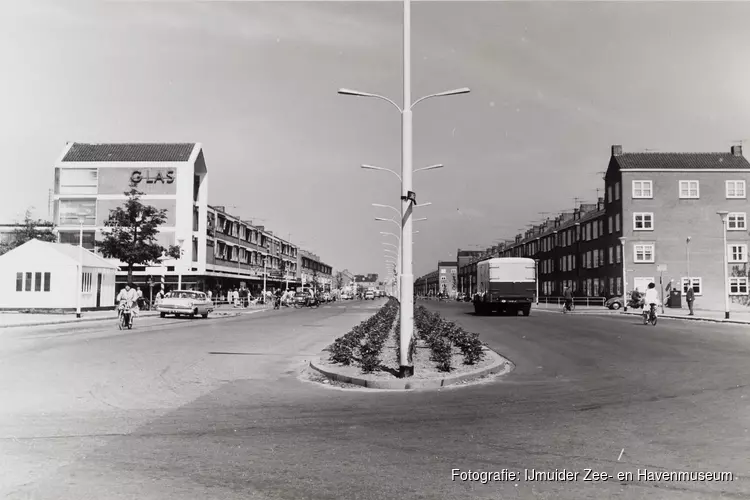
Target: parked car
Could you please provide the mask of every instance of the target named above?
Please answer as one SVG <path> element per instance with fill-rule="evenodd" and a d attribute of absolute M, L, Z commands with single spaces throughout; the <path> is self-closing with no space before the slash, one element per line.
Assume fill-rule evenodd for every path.
<path fill-rule="evenodd" d="M 623 297 L 619 296 L 621 297 L 613 297 L 606 301 L 604 305 L 608 308 L 613 310 L 617 310 L 622 308 L 624 303 Z"/>
<path fill-rule="evenodd" d="M 191 318 L 200 315 L 205 319 L 214 309 L 213 302 L 209 299 L 205 293 L 197 291 L 181 290 L 178 290 L 167 293 L 156 308 L 162 318 L 166 317 L 167 314 L 174 314 L 176 318 L 185 314 Z"/>
<path fill-rule="evenodd" d="M 375 300 L 375 294 L 373 291 L 369 290 L 365 292 L 364 299 L 367 300 Z"/>

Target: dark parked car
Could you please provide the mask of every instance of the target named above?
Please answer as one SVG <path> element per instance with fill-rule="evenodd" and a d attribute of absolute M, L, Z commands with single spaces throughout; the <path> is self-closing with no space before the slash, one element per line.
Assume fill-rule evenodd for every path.
<path fill-rule="evenodd" d="M 613 310 L 617 310 L 622 308 L 624 303 L 623 297 L 619 296 L 621 297 L 613 297 L 607 300 L 604 305 L 608 308 Z"/>

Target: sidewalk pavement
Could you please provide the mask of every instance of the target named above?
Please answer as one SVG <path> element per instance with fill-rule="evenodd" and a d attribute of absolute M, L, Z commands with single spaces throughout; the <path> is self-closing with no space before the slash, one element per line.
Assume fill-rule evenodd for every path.
<path fill-rule="evenodd" d="M 689 311 L 687 308 L 677 309 L 673 309 L 665 307 L 663 314 L 660 307 L 656 314 L 661 318 L 666 318 L 687 320 L 702 321 L 737 324 L 750 324 L 750 308 L 743 310 L 734 310 L 730 309 L 730 318 L 725 320 L 725 311 L 700 309 L 694 308 L 694 316 L 689 316 Z M 623 312 L 623 314 L 642 315 L 642 309 L 636 309 L 628 308 L 627 312 Z"/>
<path fill-rule="evenodd" d="M 694 308 L 694 316 L 689 316 L 689 310 L 686 308 L 670 308 L 664 307 L 664 313 L 661 313 L 661 309 L 658 310 L 658 317 L 665 318 L 699 321 L 706 321 L 737 324 L 750 324 L 750 307 L 743 310 L 730 310 L 730 319 L 726 321 L 724 311 L 702 309 Z M 638 315 L 642 314 L 642 309 L 636 309 L 628 308 L 627 312 L 620 310 L 611 310 L 602 306 L 586 306 L 577 304 L 574 311 L 570 314 L 621 314 Z M 535 305 L 534 308 L 539 310 L 556 311 L 561 311 L 562 306 L 553 303 L 547 304 L 539 302 L 539 306 Z"/>
<path fill-rule="evenodd" d="M 80 318 L 76 318 L 75 312 L 54 314 L 11 312 L 0 312 L 0 328 L 42 326 L 46 325 L 63 324 L 98 321 L 107 321 L 116 319 L 117 315 L 116 310 L 100 310 L 98 311 L 83 311 Z M 253 313 L 260 310 L 273 309 L 273 305 L 251 305 L 245 308 L 235 307 L 226 304 L 216 305 L 214 312 L 208 317 L 225 317 Z M 156 311 L 140 311 L 140 317 L 154 317 L 160 314 Z"/>

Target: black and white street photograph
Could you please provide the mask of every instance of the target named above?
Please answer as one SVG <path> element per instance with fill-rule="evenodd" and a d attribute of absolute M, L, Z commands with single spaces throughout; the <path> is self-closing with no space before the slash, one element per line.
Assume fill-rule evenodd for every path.
<path fill-rule="evenodd" d="M 8 0 L 0 6 L 0 134 L 5 155 L 0 190 L 0 498 L 11 500 L 687 500 L 750 499 L 750 202 L 750 1 L 548 0 Z"/>

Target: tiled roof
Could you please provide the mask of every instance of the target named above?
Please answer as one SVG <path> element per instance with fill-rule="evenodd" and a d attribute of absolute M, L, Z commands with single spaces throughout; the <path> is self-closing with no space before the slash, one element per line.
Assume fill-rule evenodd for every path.
<path fill-rule="evenodd" d="M 183 162 L 188 161 L 195 146 L 195 143 L 127 143 L 105 144 L 74 143 L 63 158 L 62 162 Z"/>
<path fill-rule="evenodd" d="M 737 156 L 730 153 L 624 153 L 614 157 L 621 169 L 750 169 L 750 163 L 742 156 Z"/>

